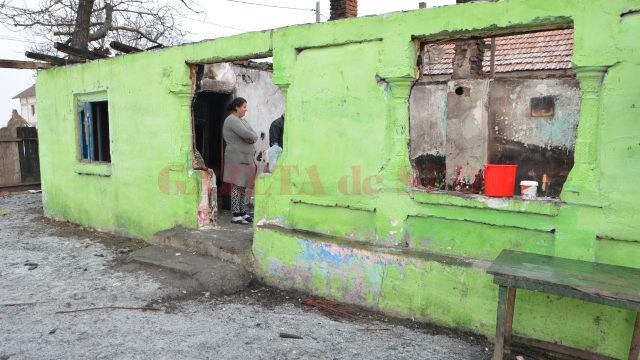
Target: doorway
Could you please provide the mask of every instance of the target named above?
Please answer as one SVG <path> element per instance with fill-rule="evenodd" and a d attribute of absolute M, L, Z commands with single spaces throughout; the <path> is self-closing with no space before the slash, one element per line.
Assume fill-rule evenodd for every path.
<path fill-rule="evenodd" d="M 224 154 L 224 144 L 222 132 L 223 123 L 227 115 L 226 107 L 232 100 L 232 94 L 209 92 L 198 92 L 195 96 L 193 103 L 194 135 L 194 144 L 196 149 L 200 152 L 207 167 L 215 172 L 216 180 L 216 187 L 218 190 L 218 210 L 227 210 L 231 208 L 229 191 L 225 191 L 223 182 Z"/>

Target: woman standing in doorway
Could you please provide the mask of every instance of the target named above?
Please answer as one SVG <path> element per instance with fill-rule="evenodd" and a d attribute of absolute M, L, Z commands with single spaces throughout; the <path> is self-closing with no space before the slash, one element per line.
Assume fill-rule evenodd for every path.
<path fill-rule="evenodd" d="M 232 222 L 239 224 L 248 224 L 254 220 L 245 212 L 245 194 L 248 187 L 252 188 L 257 169 L 254 160 L 255 150 L 253 145 L 259 137 L 249 124 L 244 118 L 247 111 L 247 102 L 244 98 L 238 97 L 231 102 L 227 109 L 232 113 L 224 120 L 223 131 L 223 137 L 226 143 L 226 147 L 224 155 L 224 169 L 223 181 L 232 185 L 231 198 L 231 205 L 233 214 Z"/>

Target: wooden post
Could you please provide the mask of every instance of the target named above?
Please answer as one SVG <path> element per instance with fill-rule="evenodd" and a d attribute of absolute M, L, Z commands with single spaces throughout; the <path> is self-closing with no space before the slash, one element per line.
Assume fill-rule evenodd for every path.
<path fill-rule="evenodd" d="M 511 343 L 514 312 L 516 293 L 516 288 L 509 287 L 508 292 L 507 307 L 507 311 L 505 319 L 505 346 L 509 346 Z"/>
<path fill-rule="evenodd" d="M 491 37 L 491 47 L 490 52 L 491 50 L 490 63 L 490 77 L 492 80 L 495 76 L 495 59 L 496 45 L 496 41 L 495 37 Z"/>
<path fill-rule="evenodd" d="M 498 300 L 497 315 L 496 328 L 495 345 L 494 349 L 493 360 L 502 360 L 504 352 L 504 346 L 505 322 L 507 310 L 507 286 L 499 286 Z"/>
<path fill-rule="evenodd" d="M 640 353 L 640 313 L 636 313 L 636 319 L 631 342 L 629 355 L 628 360 L 638 360 Z"/>

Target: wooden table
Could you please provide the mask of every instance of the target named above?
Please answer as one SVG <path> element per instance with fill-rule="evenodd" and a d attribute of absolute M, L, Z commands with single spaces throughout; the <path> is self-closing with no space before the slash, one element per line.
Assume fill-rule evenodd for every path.
<path fill-rule="evenodd" d="M 494 281 L 499 287 L 495 347 L 493 360 L 503 360 L 504 348 L 516 343 L 532 347 L 536 347 L 586 359 L 612 359 L 605 356 L 549 342 L 512 335 L 513 317 L 517 288 L 575 298 L 585 301 L 622 308 L 636 312 L 636 317 L 628 359 L 637 360 L 640 352 L 640 282 L 640 269 L 542 255 L 509 250 L 503 250 L 490 267 L 487 272 L 494 275 Z"/>

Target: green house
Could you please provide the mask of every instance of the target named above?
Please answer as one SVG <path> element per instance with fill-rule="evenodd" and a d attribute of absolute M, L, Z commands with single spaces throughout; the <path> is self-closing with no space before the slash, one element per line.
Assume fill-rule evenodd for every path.
<path fill-rule="evenodd" d="M 254 243 L 255 273 L 269 285 L 295 289 L 395 315 L 494 336 L 497 288 L 485 270 L 502 249 L 511 249 L 640 268 L 640 187 L 636 182 L 640 175 L 640 2 L 633 0 L 501 0 L 427 9 L 256 32 L 40 71 L 37 81 L 41 170 L 45 216 L 147 239 L 157 232 L 179 225 L 195 229 L 202 190 L 201 176 L 193 168 L 194 148 L 192 108 L 198 66 L 273 56 L 273 82 L 282 91 L 286 105 L 284 152 L 274 173 L 261 175 L 256 182 Z M 615 357 L 626 357 L 635 313 L 580 301 L 523 291 L 518 296 L 514 327 L 520 334 L 586 349 Z M 569 68 L 545 78 L 533 73 L 508 79 L 494 69 L 500 65 L 497 56 L 487 56 L 507 35 L 573 29 Z M 528 176 L 540 183 L 539 196 L 547 182 L 558 190 L 545 199 L 491 198 L 483 195 L 483 185 L 476 182 L 478 164 L 500 160 L 534 169 L 518 173 L 518 181 Z M 418 141 L 427 155 L 432 134 L 441 133 L 443 162 L 423 174 L 410 151 Z M 437 62 L 447 51 L 463 65 L 443 79 L 431 79 L 423 66 Z M 440 125 L 420 128 L 424 136 L 414 136 L 410 107 L 422 105 L 427 115 L 436 108 Z M 548 83 L 538 83 L 525 99 L 514 97 L 523 86 L 507 81 L 540 80 L 562 81 L 567 91 L 553 93 Z M 442 92 L 423 105 L 410 100 L 419 85 Z M 437 189 L 424 185 L 443 163 L 447 167 Z M 516 128 L 509 119 L 510 114 L 520 114 Z M 545 169 L 551 155 L 559 167 Z M 511 105 L 513 113 L 494 112 Z M 571 88 L 577 95 L 564 102 Z M 543 134 L 538 146 L 532 134 Z"/>

